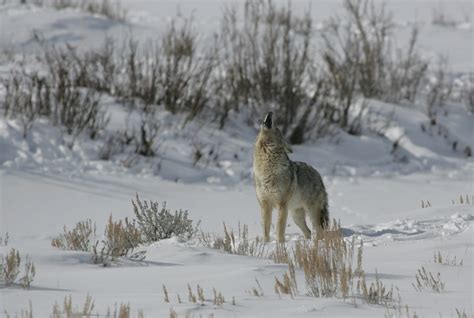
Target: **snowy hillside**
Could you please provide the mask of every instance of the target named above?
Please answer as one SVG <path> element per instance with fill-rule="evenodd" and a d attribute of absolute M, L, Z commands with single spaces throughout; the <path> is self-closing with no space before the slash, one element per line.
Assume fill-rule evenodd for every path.
<path fill-rule="evenodd" d="M 260 212 L 252 180 L 252 151 L 264 110 L 255 107 L 227 107 L 222 126 L 214 105 L 195 113 L 165 108 L 166 98 L 144 102 L 149 96 L 143 86 L 131 88 L 130 63 L 86 65 L 84 69 L 98 77 L 79 76 L 68 101 L 82 100 L 99 122 L 88 122 L 80 129 L 49 110 L 45 111 L 38 101 L 49 103 L 48 94 L 70 80 L 69 76 L 56 80 L 60 67 L 74 68 L 93 51 L 103 58 L 108 38 L 114 46 L 113 55 L 127 56 L 132 37 L 139 51 L 164 34 L 174 18 L 190 16 L 202 47 L 212 47 L 213 34 L 220 31 L 222 12 L 231 1 L 221 0 L 177 1 L 122 0 L 116 9 L 124 16 L 108 16 L 106 9 L 93 12 L 85 6 L 59 8 L 39 1 L 0 0 L 0 317 L 38 317 L 66 317 L 65 298 L 71 296 L 73 309 L 87 317 L 114 315 L 122 303 L 131 307 L 127 317 L 412 317 L 472 317 L 474 298 L 474 117 L 472 102 L 474 63 L 473 1 L 388 1 L 386 9 L 394 20 L 394 43 L 406 50 L 412 26 L 418 25 L 418 47 L 420 59 L 431 63 L 419 85 L 420 93 L 413 98 L 390 99 L 384 95 L 353 99 L 348 117 L 355 130 L 314 112 L 302 143 L 293 145 L 292 160 L 308 162 L 321 173 L 328 192 L 330 217 L 339 221 L 344 246 L 349 247 L 339 267 L 350 263 L 350 275 L 335 272 L 334 294 L 315 295 L 311 279 L 293 251 L 307 245 L 298 227 L 288 218 L 285 247 L 288 255 L 281 257 L 273 223 L 270 243 L 263 245 Z M 141 199 L 165 202 L 169 211 L 186 210 L 199 230 L 189 237 L 177 236 L 140 244 L 118 257 L 96 262 L 92 259 L 94 240 L 108 242 L 104 234 L 110 215 L 114 221 L 137 218 L 132 203 L 138 193 Z M 323 40 L 331 16 L 345 19 L 342 1 L 292 1 L 294 14 L 310 13 L 317 51 Z M 89 219 L 95 223 L 97 235 L 87 246 L 88 251 L 63 249 L 51 245 L 61 232 Z M 20 251 L 19 279 L 28 256 L 36 268 L 30 287 L 18 279 L 6 284 L 7 258 L 12 248 Z M 144 86 L 154 58 L 149 56 L 133 66 L 145 71 L 139 75 Z M 232 230 L 236 238 L 231 250 L 215 244 Z M 25 104 L 40 109 L 28 119 L 29 107 L 22 108 L 20 116 L 8 107 Z M 52 73 L 53 84 L 41 92 L 42 75 Z M 60 55 L 66 53 L 80 62 L 61 65 Z M 447 63 L 445 74 L 435 73 L 441 55 Z M 97 95 L 85 95 L 88 80 L 97 86 Z M 207 80 L 200 73 L 188 79 L 196 86 Z M 276 287 L 287 272 L 291 288 Z M 213 82 L 219 89 L 206 96 L 211 103 L 222 88 Z M 21 99 L 31 90 L 33 102 Z M 343 284 L 346 278 L 351 283 L 345 295 Z M 15 79 L 26 85 L 15 91 Z M 87 311 L 87 297 L 93 300 L 93 308 Z M 29 79 L 14 74 L 40 74 Z M 365 282 L 377 291 L 364 291 Z M 296 124 L 288 124 L 287 138 Z M 67 45 L 72 51 L 54 51 Z M 274 0 L 277 7 L 288 2 Z M 318 125 L 327 125 L 323 135 Z M 359 249 L 362 263 L 356 264 Z M 216 71 L 207 77 L 223 75 Z M 280 106 L 269 103 L 269 110 Z M 233 4 L 243 7 L 245 0 Z"/>

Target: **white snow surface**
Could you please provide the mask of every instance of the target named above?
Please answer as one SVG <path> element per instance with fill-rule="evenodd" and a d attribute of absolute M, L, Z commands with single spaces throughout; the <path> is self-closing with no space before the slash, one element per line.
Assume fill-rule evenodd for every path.
<path fill-rule="evenodd" d="M 13 247 L 19 249 L 23 258 L 27 253 L 36 265 L 37 274 L 29 291 L 16 286 L 0 289 L 0 315 L 19 313 L 32 302 L 34 317 L 48 317 L 55 302 L 62 303 L 65 296 L 71 295 L 75 305 L 81 306 L 88 293 L 95 301 L 95 311 L 104 313 L 116 303 L 130 303 L 134 315 L 141 308 L 147 317 L 168 317 L 171 307 L 182 317 L 213 314 L 217 317 L 383 317 L 387 309 L 382 306 L 368 305 L 357 299 L 357 308 L 348 299 L 307 297 L 302 270 L 296 270 L 300 294 L 292 299 L 287 295 L 278 296 L 274 291 L 275 276 L 280 278 L 288 267 L 265 259 L 227 254 L 201 246 L 196 240 L 185 241 L 175 237 L 142 248 L 148 253 L 144 262 L 121 259 L 108 268 L 93 264 L 88 253 L 51 248 L 51 238 L 61 232 L 64 225 L 70 228 L 77 222 L 91 217 L 97 224 L 98 233 L 102 232 L 109 214 L 115 218 L 134 217 L 130 201 L 137 192 L 144 199 L 166 201 L 169 208 L 189 210 L 191 219 L 200 220 L 204 232 L 222 233 L 223 222 L 236 229 L 239 222 L 248 225 L 251 239 L 261 234 L 260 214 L 251 179 L 252 149 L 257 130 L 258 120 L 252 126 L 245 122 L 245 114 L 232 114 L 225 130 L 197 121 L 182 126 L 183 118 L 162 112 L 158 116 L 161 126 L 158 156 L 150 159 L 124 154 L 115 156 L 109 161 L 99 160 L 104 139 L 92 141 L 81 135 L 71 150 L 61 132 L 46 121 L 37 121 L 25 140 L 18 122 L 0 117 L 0 237 L 9 232 L 9 246 L 0 246 L 0 257 Z M 376 272 L 386 286 L 395 285 L 403 303 L 420 317 L 456 317 L 456 309 L 463 310 L 470 316 L 473 312 L 474 159 L 464 157 L 463 150 L 467 145 L 474 150 L 474 116 L 457 103 L 449 105 L 447 114 L 439 116 L 439 124 L 432 129 L 422 108 L 369 101 L 371 128 L 358 137 L 340 133 L 328 138 L 293 147 L 292 159 L 310 163 L 320 171 L 328 191 L 331 218 L 340 220 L 345 238 L 362 238 L 365 243 L 363 264 L 369 282 L 374 280 Z M 101 44 L 105 36 L 123 37 L 130 32 L 142 39 L 147 39 L 163 29 L 178 9 L 185 15 L 193 12 L 197 27 L 205 34 L 219 27 L 219 18 L 224 0 L 175 1 L 123 0 L 122 5 L 128 9 L 128 23 L 118 23 L 74 10 L 58 10 L 11 4 L 0 7 L 0 49 L 10 47 L 17 53 L 28 54 L 37 50 L 32 40 L 32 30 L 40 30 L 48 41 L 89 47 Z M 472 1 L 396 1 L 387 1 L 389 9 L 393 10 L 399 38 L 406 41 L 410 24 L 421 23 L 420 46 L 427 56 L 448 55 L 454 73 L 474 72 L 473 25 L 467 22 L 455 28 L 431 26 L 431 9 L 441 7 L 448 14 L 462 20 L 468 12 L 472 23 Z M 413 287 L 416 272 L 422 265 L 434 273 L 440 272 L 447 291 L 438 293 L 427 291 L 417 292 Z M 107 133 L 113 134 L 126 124 L 127 112 L 112 100 L 102 99 L 112 118 Z M 315 19 L 323 21 L 340 9 L 340 1 L 313 1 L 310 7 Z M 187 284 L 202 286 L 206 299 L 205 305 L 187 302 Z M 440 265 L 433 262 L 434 251 L 463 260 L 463 266 Z M 289 218 L 287 241 L 302 240 L 299 230 Z M 212 304 L 212 288 L 222 292 L 226 300 L 222 309 Z M 198 146 L 206 155 L 197 164 L 193 165 L 193 152 Z M 259 298 L 248 291 L 256 286 L 256 278 L 260 283 L 265 294 Z M 308 9 L 308 1 L 294 1 L 295 11 Z M 12 63 L 0 63 L 0 74 L 8 72 Z M 171 302 L 164 303 L 162 285 L 167 287 Z M 459 204 L 459 195 L 468 196 L 471 204 Z M 421 208 L 421 200 L 430 202 L 430 207 Z M 184 303 L 176 302 L 178 293 Z M 230 304 L 233 296 L 237 305 Z"/>

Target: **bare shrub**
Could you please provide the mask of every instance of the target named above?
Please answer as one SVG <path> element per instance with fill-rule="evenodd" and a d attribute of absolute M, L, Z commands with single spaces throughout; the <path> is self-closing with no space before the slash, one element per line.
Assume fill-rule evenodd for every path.
<path fill-rule="evenodd" d="M 21 260 L 20 254 L 18 250 L 12 248 L 6 255 L 5 257 L 2 257 L 0 267 L 0 282 L 6 287 L 8 287 L 15 283 L 19 283 L 21 287 L 25 288 L 29 288 L 31 283 L 34 279 L 36 273 L 35 266 L 27 254 L 26 256 L 25 267 L 24 272 L 22 277 L 17 281 L 18 275 L 20 274 Z"/>
<path fill-rule="evenodd" d="M 471 74 L 469 77 L 469 80 L 465 83 L 461 92 L 461 95 L 467 110 L 472 113 L 474 113 L 474 75 Z"/>
<path fill-rule="evenodd" d="M 231 109 L 238 110 L 241 104 L 248 105 L 252 108 L 253 113 L 261 114 L 270 108 L 274 108 L 278 116 L 277 121 L 280 125 L 283 133 L 291 138 L 293 142 L 301 143 L 304 139 L 305 128 L 312 127 L 309 123 L 315 114 L 321 91 L 317 88 L 318 84 L 313 59 L 314 54 L 311 50 L 312 30 L 312 20 L 309 14 L 301 17 L 294 14 L 290 5 L 281 7 L 277 7 L 272 1 L 246 1 L 242 14 L 235 7 L 228 8 L 225 12 L 222 20 L 222 32 L 219 39 L 220 43 L 221 73 L 225 75 L 217 80 L 221 82 L 218 88 L 221 98 L 218 103 L 221 108 L 220 124 L 223 125 Z M 308 89 L 318 93 L 308 94 Z M 240 23 L 240 15 L 242 15 L 242 23 Z"/>
<path fill-rule="evenodd" d="M 195 227 L 192 220 L 188 218 L 189 212 L 180 210 L 172 214 L 166 207 L 165 203 L 162 204 L 161 209 L 158 202 L 146 201 L 141 202 L 137 193 L 136 200 L 132 200 L 132 202 L 137 226 L 141 232 L 143 242 L 149 243 L 169 238 L 175 235 L 189 239 L 197 233 L 199 224 L 199 222 Z"/>
<path fill-rule="evenodd" d="M 96 240 L 96 226 L 95 222 L 93 223 L 91 219 L 87 219 L 89 220 L 78 222 L 72 230 L 68 230 L 65 225 L 63 231 L 59 236 L 52 238 L 51 245 L 58 248 L 68 250 L 87 251 L 91 251 L 94 244 Z"/>
<path fill-rule="evenodd" d="M 52 101 L 50 118 L 55 125 L 66 127 L 66 132 L 73 137 L 73 141 L 83 131 L 88 127 L 91 133 L 91 137 L 95 137 L 97 133 L 106 127 L 108 120 L 100 106 L 100 95 L 94 88 L 83 88 L 78 85 L 78 75 L 74 69 L 73 51 L 54 48 L 48 48 L 45 54 L 45 59 L 49 69 L 50 80 L 52 84 L 52 95 L 49 99 Z"/>
<path fill-rule="evenodd" d="M 392 41 L 394 24 L 391 15 L 385 11 L 385 6 L 377 7 L 372 3 L 366 0 L 346 0 L 343 5 L 350 21 L 343 28 L 335 19 L 330 24 L 330 32 L 324 35 L 325 45 L 323 55 L 327 68 L 335 83 L 340 82 L 335 88 L 337 94 L 345 94 L 346 108 L 352 98 L 354 91 L 362 93 L 364 97 L 381 99 L 393 102 L 403 99 L 414 100 L 418 91 L 419 87 L 427 68 L 427 63 L 423 62 L 417 53 L 416 46 L 418 32 L 416 28 L 412 31 L 408 49 L 404 55 L 400 50 L 397 55 L 393 50 L 393 45 Z M 350 76 L 346 79 L 340 76 Z"/>
<path fill-rule="evenodd" d="M 94 90 L 81 87 L 77 85 L 70 58 L 67 54 L 60 50 L 50 49 L 46 55 L 49 72 L 46 76 L 41 76 L 36 73 L 29 73 L 25 71 L 12 73 L 8 79 L 3 82 L 6 92 L 3 107 L 5 117 L 19 118 L 23 128 L 23 136 L 26 137 L 28 131 L 36 119 L 43 117 L 49 118 L 54 125 L 65 128 L 67 134 L 72 136 L 70 147 L 73 145 L 76 138 L 82 131 L 89 131 L 91 138 L 95 138 L 99 132 L 103 130 L 108 123 L 108 118 L 100 106 L 100 95 Z"/>
<path fill-rule="evenodd" d="M 431 272 L 429 272 L 422 266 L 418 271 L 416 275 L 416 283 L 412 283 L 412 285 L 416 291 L 420 292 L 424 290 L 429 290 L 440 293 L 445 290 L 445 284 L 441 280 L 441 276 L 439 272 L 436 274 L 436 278 Z"/>
<path fill-rule="evenodd" d="M 2 105 L 5 117 L 19 118 L 23 128 L 23 137 L 26 138 L 28 132 L 36 119 L 42 115 L 49 115 L 51 111 L 50 106 L 50 87 L 45 78 L 38 75 L 37 73 L 29 74 L 25 72 L 13 72 L 8 79 L 3 82 L 5 89 L 5 96 Z"/>
<path fill-rule="evenodd" d="M 199 55 L 197 51 L 197 33 L 193 30 L 192 17 L 178 22 L 178 27 L 176 21 L 172 21 L 164 35 L 161 45 L 162 50 L 161 55 L 162 62 L 159 67 L 159 82 L 163 92 L 159 99 L 159 103 L 164 105 L 166 109 L 173 113 L 184 112 L 188 113 L 190 119 L 199 113 L 204 107 L 210 98 L 209 91 L 210 76 L 215 66 L 214 55 L 213 49 L 208 52 L 204 51 Z"/>
<path fill-rule="evenodd" d="M 437 69 L 431 80 L 429 81 L 427 95 L 427 114 L 430 120 L 430 125 L 436 125 L 437 121 L 437 115 L 438 111 L 442 108 L 450 97 L 452 92 L 453 87 L 453 83 L 447 77 L 447 59 L 440 59 Z"/>
<path fill-rule="evenodd" d="M 150 105 L 144 105 L 141 112 L 140 116 L 141 118 L 140 122 L 139 133 L 137 137 L 135 138 L 136 142 L 136 153 L 145 156 L 154 156 L 155 154 L 156 139 L 158 135 L 159 129 L 158 121 L 156 120 L 155 115 L 156 108 Z"/>

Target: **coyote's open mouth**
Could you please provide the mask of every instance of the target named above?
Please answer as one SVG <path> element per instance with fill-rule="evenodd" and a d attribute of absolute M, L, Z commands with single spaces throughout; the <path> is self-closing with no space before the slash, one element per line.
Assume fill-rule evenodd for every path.
<path fill-rule="evenodd" d="M 273 113 L 271 112 L 269 112 L 266 116 L 263 123 L 264 127 L 270 129 L 272 128 L 272 117 Z"/>

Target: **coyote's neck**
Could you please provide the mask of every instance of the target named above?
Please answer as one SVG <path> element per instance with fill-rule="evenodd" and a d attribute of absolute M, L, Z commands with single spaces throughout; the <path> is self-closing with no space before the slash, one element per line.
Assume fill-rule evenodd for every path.
<path fill-rule="evenodd" d="M 257 148 L 254 153 L 254 165 L 256 169 L 262 177 L 271 175 L 276 176 L 281 173 L 286 174 L 291 164 L 291 162 L 286 152 L 283 147 L 278 146 L 260 141 L 262 142 L 257 143 Z"/>

